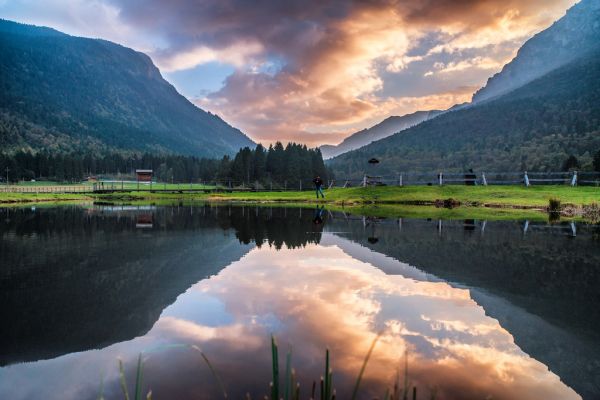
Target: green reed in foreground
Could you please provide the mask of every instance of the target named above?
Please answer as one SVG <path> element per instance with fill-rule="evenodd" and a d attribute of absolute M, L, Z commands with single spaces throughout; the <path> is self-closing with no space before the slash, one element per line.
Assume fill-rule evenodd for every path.
<path fill-rule="evenodd" d="M 301 385 L 296 379 L 296 373 L 292 365 L 292 354 L 291 350 L 286 353 L 285 372 L 282 385 L 279 369 L 279 349 L 275 337 L 271 336 L 272 380 L 269 384 L 269 395 L 263 395 L 262 400 L 301 400 Z M 303 397 L 312 400 L 336 400 L 336 391 L 333 385 L 333 369 L 331 365 L 330 352 L 326 348 L 324 374 L 320 378 L 319 382 L 313 381 L 309 391 L 309 396 Z M 400 388 L 400 377 L 398 372 L 392 390 L 386 388 L 382 400 L 417 400 L 417 387 L 411 385 L 408 379 L 408 368 L 407 357 L 406 355 L 403 388 Z M 142 388 L 143 378 L 143 363 L 142 354 L 140 354 L 137 361 L 134 397 L 130 397 L 122 360 L 119 360 L 119 375 L 121 389 L 125 400 L 143 400 Z M 371 355 L 380 337 L 377 334 L 369 348 L 355 382 L 350 400 L 356 400 L 359 392 L 362 379 Z M 197 345 L 172 345 L 167 347 L 185 347 L 198 351 L 210 370 L 218 385 L 224 399 L 228 399 L 227 392 L 217 371 L 207 357 Z M 104 400 L 103 389 L 104 385 L 102 381 L 98 400 Z M 152 400 L 152 392 L 150 389 L 145 396 L 146 400 Z M 430 399 L 435 399 L 436 395 L 435 390 L 432 390 Z M 251 394 L 246 393 L 245 400 L 252 400 Z"/>

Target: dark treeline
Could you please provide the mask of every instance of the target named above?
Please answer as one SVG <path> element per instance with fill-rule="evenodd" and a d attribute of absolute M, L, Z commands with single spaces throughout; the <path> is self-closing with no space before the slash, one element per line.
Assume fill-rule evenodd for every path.
<path fill-rule="evenodd" d="M 232 158 L 226 155 L 221 159 L 198 158 L 191 156 L 144 154 L 125 155 L 118 153 L 110 153 L 102 155 L 73 153 L 54 155 L 44 152 L 33 153 L 21 151 L 13 154 L 0 154 L 0 175 L 2 180 L 6 180 L 7 174 L 10 181 L 29 180 L 80 181 L 89 177 L 109 177 L 115 179 L 133 179 L 135 169 L 153 169 L 155 179 L 165 182 L 208 182 L 213 181 L 230 182 L 235 185 L 254 185 L 258 182 L 261 186 L 272 183 L 276 187 L 283 186 L 288 182 L 292 185 L 297 185 L 300 180 L 308 182 L 316 175 L 320 175 L 324 180 L 330 178 L 319 149 L 309 149 L 304 145 L 291 143 L 284 147 L 279 141 L 267 149 L 259 144 L 255 149 L 243 148 Z"/>

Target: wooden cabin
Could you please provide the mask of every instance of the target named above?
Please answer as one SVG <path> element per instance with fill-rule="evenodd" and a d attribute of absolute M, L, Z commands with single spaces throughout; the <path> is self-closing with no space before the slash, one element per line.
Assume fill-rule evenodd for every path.
<path fill-rule="evenodd" d="M 138 182 L 151 182 L 152 180 L 153 170 L 149 169 L 136 169 L 136 177 Z"/>

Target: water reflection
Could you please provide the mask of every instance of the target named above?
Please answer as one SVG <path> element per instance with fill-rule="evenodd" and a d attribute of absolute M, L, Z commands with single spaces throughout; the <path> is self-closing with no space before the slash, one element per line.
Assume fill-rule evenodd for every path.
<path fill-rule="evenodd" d="M 48 398 L 96 398 L 103 373 L 107 398 L 119 398 L 116 357 L 120 356 L 132 367 L 139 351 L 146 354 L 146 384 L 158 398 L 217 398 L 219 392 L 211 374 L 196 352 L 167 346 L 174 343 L 199 345 L 220 371 L 232 398 L 240 398 L 248 391 L 259 397 L 266 393 L 270 375 L 269 334 L 276 334 L 283 352 L 291 346 L 299 378 L 305 389 L 321 375 L 324 348 L 332 349 L 338 398 L 347 398 L 363 358 L 376 332 L 384 332 L 367 369 L 363 397 L 382 396 L 408 351 L 410 380 L 426 395 L 429 386 L 438 386 L 438 398 L 579 398 L 556 374 L 556 365 L 566 354 L 542 361 L 518 341 L 520 336 L 549 334 L 587 348 L 589 365 L 598 362 L 596 342 L 587 343 L 594 322 L 575 324 L 576 330 L 565 333 L 565 317 L 548 318 L 540 304 L 555 300 L 545 308 L 560 307 L 563 290 L 586 286 L 574 271 L 566 284 L 551 278 L 561 267 L 572 268 L 567 258 L 551 259 L 561 251 L 574 256 L 581 251 L 579 270 L 593 284 L 597 278 L 589 264 L 598 260 L 598 240 L 583 227 L 570 247 L 557 248 L 561 236 L 523 237 L 519 223 L 444 222 L 441 235 L 438 221 L 370 220 L 322 211 L 323 224 L 314 222 L 318 210 L 243 208 L 178 208 L 150 209 L 152 227 L 138 229 L 139 215 L 147 215 L 150 210 L 78 209 L 15 211 L 0 227 L 2 317 L 18 334 L 1 327 L 2 361 L 13 365 L 0 369 L 0 398 L 33 398 L 44 392 Z M 594 379 L 569 377 L 568 383 L 587 395 L 597 393 Z M 537 290 L 527 274 L 540 274 Z M 579 295 L 564 298 L 568 305 L 578 304 Z M 522 280 L 506 282 L 521 268 Z M 44 358 L 53 359 L 23 364 L 11 363 Z M 531 324 L 530 314 L 547 324 Z M 531 302 L 521 291 L 533 289 Z M 573 372 L 560 370 L 561 378 Z"/>

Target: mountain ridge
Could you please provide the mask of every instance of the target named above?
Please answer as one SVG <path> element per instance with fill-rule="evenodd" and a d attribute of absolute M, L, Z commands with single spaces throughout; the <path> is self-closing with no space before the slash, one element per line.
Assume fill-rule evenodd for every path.
<path fill-rule="evenodd" d="M 431 110 L 427 111 L 418 111 L 413 113 L 400 116 L 392 116 L 388 117 L 379 123 L 373 126 L 354 133 L 347 137 L 337 145 L 322 145 L 320 148 L 324 159 L 332 158 L 349 151 L 357 149 L 375 141 L 379 140 L 435 117 L 444 111 L 439 110 Z"/>
<path fill-rule="evenodd" d="M 600 110 L 597 106 L 600 101 L 600 49 L 579 58 L 523 86 L 496 98 L 445 114 L 389 137 L 329 160 L 329 165 L 337 176 L 351 177 L 362 176 L 368 158 L 375 157 L 379 159 L 378 174 L 394 174 L 400 171 L 464 171 L 470 168 L 489 171 L 500 170 L 517 171 L 526 169 L 533 170 L 560 170 L 562 163 L 570 153 L 581 159 L 583 164 L 591 163 L 591 153 L 600 150 Z"/>
<path fill-rule="evenodd" d="M 215 115 L 205 111 L 190 102 L 162 77 L 158 69 L 146 54 L 106 40 L 82 38 L 68 35 L 50 28 L 27 25 L 0 19 L 0 143 L 6 151 L 24 149 L 35 151 L 44 149 L 62 152 L 83 151 L 148 151 L 214 157 L 232 154 L 242 147 L 256 145 L 247 136 Z"/>
<path fill-rule="evenodd" d="M 478 90 L 473 96 L 473 103 L 488 100 L 508 92 L 536 79 L 557 68 L 564 65 L 577 58 L 586 52 L 594 49 L 600 40 L 600 0 L 583 0 L 570 8 L 564 16 L 555 22 L 549 27 L 535 35 L 524 43 L 513 60 L 504 66 L 500 72 L 489 78 L 485 86 Z"/>

